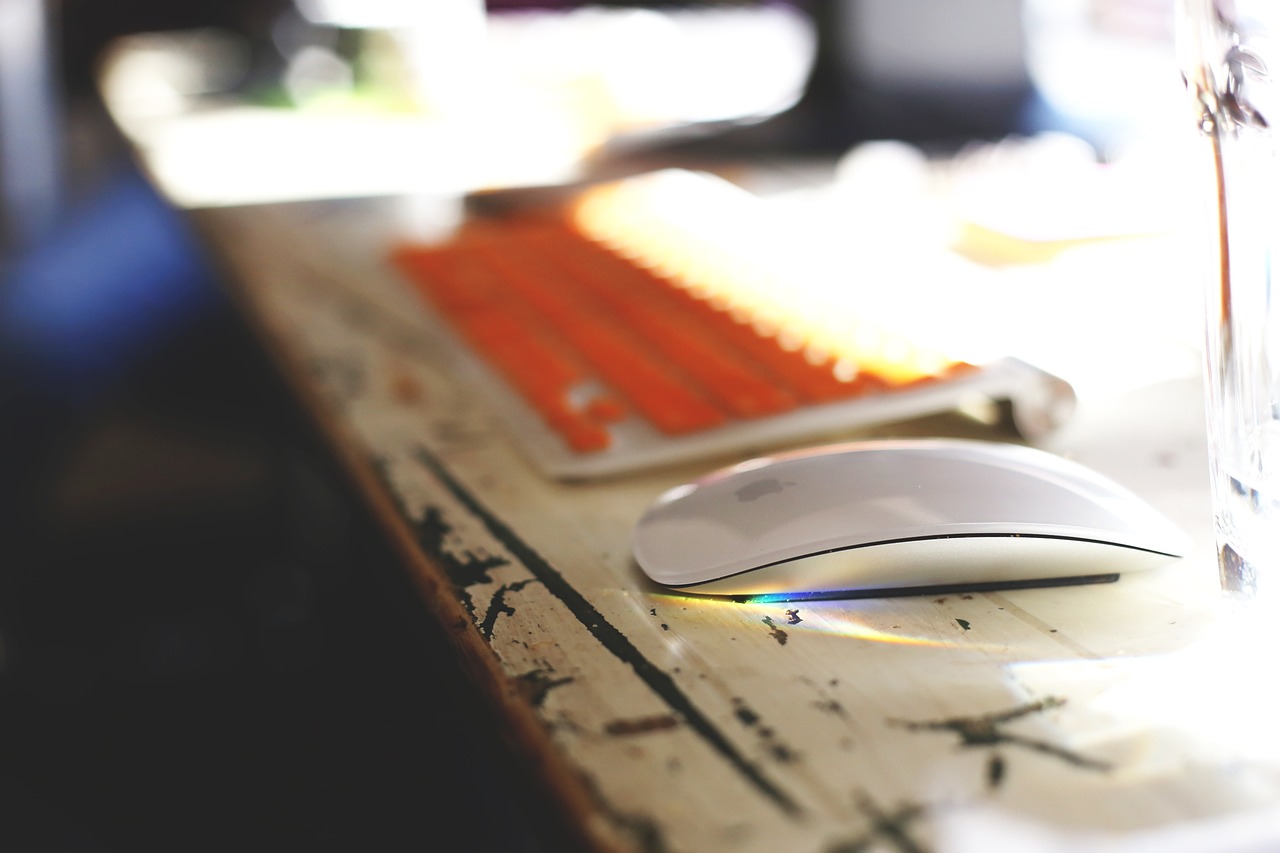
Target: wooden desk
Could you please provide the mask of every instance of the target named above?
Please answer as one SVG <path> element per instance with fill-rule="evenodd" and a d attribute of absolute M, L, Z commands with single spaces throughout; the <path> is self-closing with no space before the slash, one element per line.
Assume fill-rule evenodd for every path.
<path fill-rule="evenodd" d="M 1193 652 L 1219 625 L 1198 380 L 1170 380 L 1082 404 L 1075 418 L 1045 443 L 1137 489 L 1194 535 L 1195 552 L 1172 565 L 1106 585 L 875 600 L 745 604 L 698 600 L 664 592 L 643 579 L 627 550 L 633 522 L 659 491 L 709 469 L 714 461 L 588 484 L 557 483 L 536 474 L 431 338 L 414 297 L 382 264 L 385 239 L 406 223 L 426 224 L 431 211 L 408 199 L 205 209 L 191 212 L 240 301 L 396 542 L 429 610 L 447 631 L 477 685 L 505 722 L 501 733 L 544 784 L 562 819 L 589 849 L 605 851 L 890 851 L 986 849 L 1019 836 L 1026 845 L 1112 832 L 1139 839 L 1196 821 L 1209 825 L 1280 799 L 1275 767 L 1207 719 L 1192 723 L 1173 713 L 1206 684 Z M 943 419 L 882 428 L 878 434 L 955 432 L 957 423 Z"/>

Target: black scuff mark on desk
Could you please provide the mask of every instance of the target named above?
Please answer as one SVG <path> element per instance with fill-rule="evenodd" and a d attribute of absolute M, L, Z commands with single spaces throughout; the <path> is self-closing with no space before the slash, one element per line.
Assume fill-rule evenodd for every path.
<path fill-rule="evenodd" d="M 744 726 L 753 731 L 762 740 L 767 751 L 777 760 L 782 763 L 793 763 L 797 758 L 795 751 L 787 745 L 778 740 L 774 729 L 768 726 L 762 725 L 762 719 L 756 711 L 748 706 L 741 697 L 733 697 L 735 715 Z"/>
<path fill-rule="evenodd" d="M 829 713 L 842 719 L 848 719 L 848 714 L 842 703 L 835 699 L 829 697 L 825 697 L 812 703 L 815 708 L 825 713 Z"/>
<path fill-rule="evenodd" d="M 868 830 L 862 834 L 838 843 L 828 848 L 828 853 L 862 853 L 873 850 L 889 849 L 901 853 L 925 853 L 929 849 L 912 839 L 909 828 L 925 814 L 925 808 L 917 803 L 907 802 L 888 809 L 880 807 L 864 792 L 857 797 L 857 807 L 870 823 Z"/>
<path fill-rule="evenodd" d="M 955 621 L 966 632 L 971 630 L 971 623 L 967 620 L 958 617 Z"/>
<path fill-rule="evenodd" d="M 507 604 L 505 595 L 509 592 L 517 592 L 535 581 L 527 580 L 500 586 L 494 593 L 484 616 L 479 622 L 478 626 L 486 641 L 492 641 L 494 629 L 498 618 L 502 615 L 515 615 L 515 608 Z"/>
<path fill-rule="evenodd" d="M 993 752 L 988 761 L 987 772 L 987 786 L 989 790 L 994 790 L 1000 787 L 1004 780 L 1006 767 L 1003 755 L 998 752 Z"/>
<path fill-rule="evenodd" d="M 679 720 L 673 715 L 654 715 L 636 718 L 616 719 L 605 724 L 605 733 L 611 736 L 630 736 L 674 729 L 679 726 Z"/>
<path fill-rule="evenodd" d="M 811 700 L 810 704 L 821 713 L 830 715 L 847 725 L 853 722 L 853 718 L 849 711 L 841 701 L 828 691 L 839 687 L 839 679 L 831 678 L 824 684 L 807 677 L 801 677 L 800 681 L 816 694 L 818 698 Z M 850 751 L 855 749 L 859 746 L 851 731 L 846 731 L 836 742 L 836 746 L 843 751 Z"/>
<path fill-rule="evenodd" d="M 1053 757 L 1078 768 L 1100 772 L 1109 771 L 1111 767 L 1110 763 L 1085 756 L 1048 741 L 1031 738 L 1002 730 L 1004 725 L 1017 719 L 1065 705 L 1065 700 L 1055 697 L 1048 697 L 1038 701 L 1024 704 L 1007 710 L 971 717 L 957 717 L 931 721 L 906 721 L 889 719 L 888 723 L 914 732 L 925 731 L 948 731 L 959 737 L 961 748 L 991 748 L 986 773 L 988 787 L 994 789 L 1002 784 L 1006 776 L 1005 760 L 1000 747 L 1018 747 Z"/>
<path fill-rule="evenodd" d="M 785 646 L 788 640 L 787 632 L 776 626 L 771 617 L 765 616 L 762 621 L 765 625 L 769 627 L 771 636 L 777 641 L 780 646 Z"/>
<path fill-rule="evenodd" d="M 627 814 L 629 815 L 615 815 L 617 822 L 636 843 L 637 849 L 646 853 L 662 853 L 670 848 L 663 837 L 658 823 L 650 818 Z"/>
<path fill-rule="evenodd" d="M 476 605 L 468 590 L 472 586 L 492 583 L 491 570 L 510 564 L 506 558 L 494 555 L 478 555 L 468 552 L 461 556 L 445 547 L 445 541 L 452 528 L 445 522 L 442 511 L 436 507 L 427 507 L 420 519 L 412 523 L 415 535 L 420 547 L 442 567 L 452 583 L 462 596 L 462 603 L 474 621 L 476 614 Z"/>
<path fill-rule="evenodd" d="M 541 708 L 552 689 L 572 683 L 574 679 L 568 676 L 555 678 L 553 669 L 544 668 L 530 671 L 517 677 L 521 689 L 521 693 L 534 707 Z"/>
<path fill-rule="evenodd" d="M 753 763 L 747 760 L 715 725 L 680 688 L 670 676 L 646 658 L 623 633 L 610 623 L 595 607 L 540 555 L 486 508 L 446 470 L 444 466 L 425 448 L 419 447 L 414 450 L 414 457 L 430 471 L 455 499 L 484 524 L 489 533 L 493 536 L 543 584 L 551 595 L 561 602 L 604 648 L 625 664 L 701 738 L 736 769 L 758 792 L 788 815 L 799 816 L 804 812 L 795 801 L 763 775 Z"/>

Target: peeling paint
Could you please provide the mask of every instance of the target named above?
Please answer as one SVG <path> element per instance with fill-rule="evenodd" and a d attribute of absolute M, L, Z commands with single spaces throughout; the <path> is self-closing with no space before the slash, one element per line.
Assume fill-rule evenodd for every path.
<path fill-rule="evenodd" d="M 465 591 L 469 587 L 494 582 L 490 572 L 495 569 L 509 564 L 509 560 L 504 557 L 493 555 L 478 555 L 469 551 L 457 554 L 446 546 L 447 537 L 453 532 L 452 526 L 445 520 L 443 511 L 438 507 L 426 507 L 419 519 L 413 524 L 419 543 L 426 553 L 441 564 L 449 578 L 460 591 Z M 467 608 L 474 613 L 474 604 L 467 595 Z"/>
<path fill-rule="evenodd" d="M 961 748 L 997 747 L 1002 745 L 1015 746 L 1057 758 L 1075 767 L 1097 771 L 1110 770 L 1110 764 L 1078 753 L 1045 740 L 1035 739 L 1002 730 L 1002 726 L 1017 719 L 1064 705 L 1066 700 L 1054 697 L 1048 698 L 999 712 L 973 717 L 956 717 L 943 720 L 916 722 L 889 719 L 888 724 L 899 726 L 911 731 L 948 731 L 959 737 Z M 1005 777 L 1004 757 L 993 749 L 987 770 L 988 784 L 999 785 Z"/>
<path fill-rule="evenodd" d="M 516 583 L 504 585 L 498 588 L 490 600 L 490 604 L 484 616 L 479 622 L 478 626 L 483 636 L 488 640 L 492 640 L 494 628 L 500 615 L 514 616 L 516 612 L 514 608 L 506 604 L 506 593 L 511 592 L 518 592 L 526 586 L 537 581 L 527 580 Z"/>
<path fill-rule="evenodd" d="M 733 700 L 735 714 L 744 725 L 751 726 L 756 726 L 759 722 L 759 717 L 753 710 L 746 706 L 742 699 L 735 697 Z"/>
<path fill-rule="evenodd" d="M 870 825 L 866 832 L 829 847 L 827 853 L 865 853 L 872 850 L 889 850 L 895 853 L 926 853 L 928 848 L 915 841 L 910 834 L 910 827 L 925 815 L 925 808 L 920 804 L 907 802 L 888 809 L 881 808 L 865 792 L 857 795 L 857 808 L 868 820 Z"/>
<path fill-rule="evenodd" d="M 763 796 L 785 813 L 796 816 L 804 812 L 802 808 L 740 753 L 735 746 L 684 692 L 671 676 L 647 658 L 630 639 L 613 625 L 574 587 L 534 549 L 476 499 L 472 493 L 462 486 L 427 448 L 419 446 L 414 449 L 414 457 L 510 553 L 589 631 L 602 648 L 630 667 L 647 686 L 684 720 L 690 729 L 714 750 Z"/>
<path fill-rule="evenodd" d="M 535 670 L 516 676 L 522 693 L 534 707 L 541 707 L 550 691 L 555 688 L 569 684 L 575 680 L 571 677 L 553 678 L 554 670 L 548 668 Z"/>

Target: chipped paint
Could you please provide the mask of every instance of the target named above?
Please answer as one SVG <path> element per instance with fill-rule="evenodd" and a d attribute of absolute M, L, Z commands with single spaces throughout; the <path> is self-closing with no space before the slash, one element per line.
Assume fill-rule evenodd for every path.
<path fill-rule="evenodd" d="M 1191 767 L 1161 778 L 1158 792 L 1128 774 L 1096 778 L 1059 798 L 1061 766 L 1103 774 L 1111 765 L 1068 749 L 1041 728 L 1018 732 L 1016 720 L 1066 701 L 1058 697 L 986 715 L 966 716 L 971 707 L 1007 707 L 1010 664 L 1046 661 L 1097 664 L 1121 652 L 1139 670 L 1144 652 L 1174 648 L 1202 625 L 1185 590 L 1174 584 L 1153 597 L 1139 584 L 1052 596 L 934 589 L 917 599 L 789 603 L 763 624 L 753 607 L 714 608 L 673 599 L 653 608 L 651 590 L 636 581 L 623 548 L 630 520 L 672 480 L 655 472 L 617 483 L 563 486 L 534 477 L 501 439 L 500 427 L 401 292 L 371 267 L 354 276 L 316 236 L 313 219 L 298 228 L 298 207 L 284 214 L 202 211 L 234 273 L 297 384 L 354 465 L 358 483 L 375 494 L 377 511 L 397 511 L 396 534 L 410 533 L 424 560 L 413 562 L 426 594 L 450 598 L 443 610 L 449 632 L 467 632 L 468 648 L 487 642 L 500 666 L 479 674 L 532 712 L 511 714 L 516 737 L 533 746 L 553 794 L 609 853 L 768 853 L 773 850 L 912 853 L 930 848 L 928 814 L 998 790 L 1002 800 L 1052 801 L 1053 818 L 1082 829 L 1158 823 L 1202 791 L 1205 777 Z M 950 772 L 956 747 L 984 760 L 983 772 L 957 776 L 955 797 L 932 801 L 939 766 Z M 980 601 L 983 629 L 997 645 L 957 642 L 956 628 L 977 630 L 947 610 L 957 601 Z M 1071 702 L 1088 702 L 1098 684 L 1055 681 L 1044 672 L 1043 692 L 1072 689 Z M 877 642 L 839 632 L 847 621 L 911 642 Z M 1194 494 L 1163 476 L 1160 494 L 1180 499 Z M 1147 462 L 1183 476 L 1171 451 Z M 1166 639 L 1133 652 L 1133 640 L 1147 630 Z M 1092 743 L 1085 712 L 1071 742 Z M 368 476 L 368 461 L 381 457 L 381 483 Z M 316 249 L 287 251 L 289 239 Z M 1241 801 L 1224 791 L 1222 803 Z"/>
<path fill-rule="evenodd" d="M 590 632 L 603 647 L 625 663 L 701 737 L 727 760 L 762 794 L 784 812 L 794 814 L 801 810 L 790 796 L 763 775 L 753 763 L 749 762 L 676 683 L 670 675 L 653 664 L 575 588 L 566 582 L 563 576 L 506 525 L 481 505 L 477 499 L 452 477 L 442 464 L 425 448 L 420 446 L 414 449 L 415 459 L 430 471 L 455 499 L 479 520 L 493 537 L 521 562 Z"/>
<path fill-rule="evenodd" d="M 612 721 L 606 724 L 605 729 L 606 733 L 614 736 L 642 734 L 672 729 L 679 725 L 679 721 L 674 715 L 661 715 L 641 718 Z"/>
<path fill-rule="evenodd" d="M 896 853 L 926 853 L 929 848 L 918 842 L 911 834 L 911 827 L 925 815 L 925 809 L 921 804 L 910 802 L 900 804 L 887 809 L 876 804 L 868 794 L 860 792 L 856 799 L 856 808 L 870 824 L 865 832 L 831 846 L 827 853 L 868 853 L 873 850 L 887 850 Z"/>
<path fill-rule="evenodd" d="M 899 726 L 910 731 L 948 731 L 958 736 L 963 748 L 992 748 L 1004 745 L 1019 747 L 1057 758 L 1072 766 L 1097 771 L 1110 770 L 1110 763 L 1088 757 L 1046 740 L 1035 739 L 1003 730 L 1003 726 L 1015 720 L 1063 706 L 1066 701 L 1052 696 L 1042 700 L 1001 711 L 974 717 L 956 717 L 934 721 L 912 721 L 888 720 L 889 724 Z M 993 748 L 987 772 L 988 784 L 1000 784 L 1004 778 L 1004 757 Z"/>

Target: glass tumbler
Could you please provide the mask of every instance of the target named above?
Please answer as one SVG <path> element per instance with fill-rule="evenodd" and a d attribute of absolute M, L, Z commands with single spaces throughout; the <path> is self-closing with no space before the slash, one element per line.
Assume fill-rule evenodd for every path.
<path fill-rule="evenodd" d="M 1280 3 L 1275 0 L 1179 0 L 1176 14 L 1179 61 L 1194 112 L 1199 152 L 1193 178 L 1202 181 L 1204 219 L 1197 242 L 1205 263 L 1205 391 L 1213 512 L 1222 588 L 1232 599 L 1275 602 L 1280 596 L 1280 392 L 1280 308 L 1273 287 L 1280 262 L 1280 83 Z"/>

